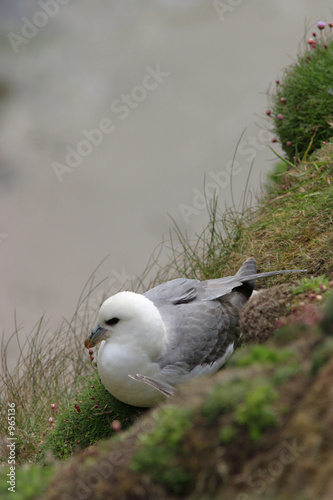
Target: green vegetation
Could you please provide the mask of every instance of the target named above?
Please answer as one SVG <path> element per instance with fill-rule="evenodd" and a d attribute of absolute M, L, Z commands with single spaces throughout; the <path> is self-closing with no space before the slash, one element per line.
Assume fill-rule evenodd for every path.
<path fill-rule="evenodd" d="M 256 382 L 246 394 L 245 399 L 235 410 L 235 421 L 236 423 L 247 427 L 250 439 L 255 440 L 259 439 L 266 428 L 277 424 L 277 414 L 271 403 L 277 399 L 277 394 L 272 386 L 272 384 L 259 379 Z"/>
<path fill-rule="evenodd" d="M 214 422 L 220 414 L 229 412 L 236 408 L 244 399 L 249 387 L 249 382 L 244 384 L 244 380 L 239 377 L 235 377 L 227 382 L 220 383 L 215 385 L 206 400 L 202 410 L 204 415 L 210 422 Z"/>
<path fill-rule="evenodd" d="M 311 153 L 318 148 L 333 135 L 333 46 L 332 27 L 328 26 L 318 30 L 317 35 L 305 40 L 303 49 L 293 64 L 285 69 L 282 79 L 277 81 L 275 92 L 270 95 L 272 106 L 272 112 L 268 112 L 273 120 L 274 130 L 280 140 L 282 146 L 291 161 L 298 157 L 305 159 L 306 155 Z"/>
<path fill-rule="evenodd" d="M 272 405 L 277 398 L 277 388 L 295 376 L 301 373 L 301 368 L 294 353 L 287 347 L 278 348 L 274 346 L 260 345 L 246 347 L 235 354 L 234 359 L 229 361 L 228 365 L 229 369 L 241 367 L 257 367 L 261 370 L 265 368 L 273 370 L 266 381 L 261 375 L 252 376 L 248 378 L 244 375 L 235 377 L 222 383 L 214 385 L 202 408 L 203 413 L 209 422 L 214 422 L 223 415 L 228 416 L 226 421 L 224 420 L 219 434 L 221 442 L 226 444 L 234 440 L 241 431 L 245 429 L 250 439 L 254 441 L 258 440 L 265 429 L 278 423 L 279 410 Z"/>
<path fill-rule="evenodd" d="M 146 473 L 154 480 L 166 484 L 174 493 L 180 493 L 186 490 L 187 486 L 192 479 L 192 474 L 186 470 L 186 464 L 182 459 L 182 447 L 186 434 L 191 426 L 191 413 L 190 409 L 172 405 L 166 405 L 155 415 L 155 426 L 153 430 L 146 434 L 139 435 L 138 439 L 140 446 L 133 457 L 131 467 L 133 471 Z"/>
<path fill-rule="evenodd" d="M 332 358 L 333 354 L 333 338 L 327 338 L 325 342 L 321 343 L 314 351 L 312 355 L 312 373 L 315 374 Z"/>
<path fill-rule="evenodd" d="M 250 440 L 257 440 L 266 428 L 277 423 L 277 414 L 272 404 L 277 397 L 273 382 L 267 382 L 259 376 L 247 380 L 243 377 L 233 379 L 228 382 L 214 386 L 205 403 L 202 410 L 204 414 L 211 423 L 218 418 L 221 414 L 232 414 L 232 422 L 221 428 L 220 435 L 220 439 L 224 442 L 229 442 L 242 428 L 247 430 Z"/>
<path fill-rule="evenodd" d="M 43 494 L 56 471 L 56 467 L 53 463 L 47 467 L 42 468 L 35 464 L 31 466 L 25 465 L 19 468 L 16 468 L 15 475 L 15 480 L 16 484 L 15 488 L 15 492 L 8 490 L 9 484 L 6 483 L 8 479 L 2 470 L 0 474 L 0 496 L 2 500 L 11 500 L 14 498 L 17 500 L 32 500 L 38 497 L 43 498 Z"/>
<path fill-rule="evenodd" d="M 251 255 L 255 256 L 260 272 L 279 269 L 301 268 L 306 269 L 310 275 L 324 274 L 330 276 L 333 265 L 333 226 L 332 222 L 333 204 L 333 192 L 331 184 L 333 168 L 333 141 L 326 145 L 311 158 L 311 162 L 304 162 L 292 166 L 285 160 L 288 169 L 278 175 L 266 194 L 259 198 L 257 208 L 247 208 L 243 200 L 239 209 L 221 210 L 215 199 L 207 201 L 209 218 L 209 222 L 202 232 L 193 241 L 176 226 L 171 234 L 171 255 L 169 263 L 157 276 L 157 281 L 180 275 L 202 279 L 208 279 L 230 274 L 240 267 L 246 258 Z M 276 278 L 271 278 L 257 283 L 257 288 L 274 283 L 294 283 L 299 280 L 299 275 L 287 275 Z"/>
<path fill-rule="evenodd" d="M 86 386 L 82 391 L 78 391 L 75 399 L 70 406 L 63 411 L 57 418 L 55 415 L 56 425 L 54 431 L 51 433 L 42 449 L 43 457 L 50 450 L 56 458 L 66 458 L 72 454 L 75 450 L 83 449 L 90 445 L 114 435 L 115 431 L 112 424 L 116 421 L 116 429 L 126 429 L 145 409 L 139 408 L 124 404 L 112 396 L 104 387 L 101 383 L 97 375 L 93 378 L 89 377 L 86 382 Z"/>
<path fill-rule="evenodd" d="M 228 366 L 236 366 L 243 367 L 255 364 L 257 363 L 261 364 L 265 364 L 269 363 L 278 364 L 282 363 L 286 360 L 289 359 L 292 353 L 286 350 L 277 350 L 276 348 L 267 346 L 265 345 L 260 344 L 249 347 L 248 349 L 236 351 L 235 356 L 231 357 L 228 362 Z"/>
<path fill-rule="evenodd" d="M 329 285 L 329 279 L 324 276 L 317 276 L 319 277 L 303 278 L 298 285 L 294 288 L 293 293 L 296 294 L 304 293 L 310 291 L 319 294 L 328 289 Z"/>
<path fill-rule="evenodd" d="M 277 367 L 272 376 L 272 383 L 277 387 L 286 383 L 291 379 L 297 375 L 301 373 L 302 369 L 300 365 L 296 362 L 293 362 L 293 363 Z"/>

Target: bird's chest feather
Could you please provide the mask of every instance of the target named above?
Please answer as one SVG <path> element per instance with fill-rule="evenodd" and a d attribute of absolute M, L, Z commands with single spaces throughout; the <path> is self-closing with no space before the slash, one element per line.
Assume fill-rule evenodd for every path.
<path fill-rule="evenodd" d="M 123 346 L 111 345 L 106 343 L 101 346 L 97 361 L 99 374 L 102 382 L 106 389 L 114 396 L 118 399 L 126 403 L 139 406 L 149 406 L 155 403 L 155 399 L 161 399 L 159 391 L 147 385 L 129 378 L 129 375 L 135 375 L 138 373 L 158 379 L 158 368 L 156 364 L 137 348 L 124 348 Z"/>
<path fill-rule="evenodd" d="M 98 357 L 98 370 L 106 373 L 114 379 L 121 379 L 139 371 L 147 368 L 154 364 L 147 354 L 141 349 L 137 347 L 110 344 L 106 342 L 101 348 Z"/>

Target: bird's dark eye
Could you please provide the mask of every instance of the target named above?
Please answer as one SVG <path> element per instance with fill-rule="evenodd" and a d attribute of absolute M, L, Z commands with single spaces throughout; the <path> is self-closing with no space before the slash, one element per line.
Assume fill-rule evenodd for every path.
<path fill-rule="evenodd" d="M 119 322 L 120 320 L 119 318 L 115 317 L 110 319 L 106 321 L 105 320 L 105 324 L 109 326 L 113 326 Z"/>

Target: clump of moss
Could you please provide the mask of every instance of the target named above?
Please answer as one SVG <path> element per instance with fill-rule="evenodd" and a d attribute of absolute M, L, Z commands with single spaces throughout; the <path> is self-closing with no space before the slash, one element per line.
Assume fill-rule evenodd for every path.
<path fill-rule="evenodd" d="M 35 464 L 31 465 L 24 465 L 15 469 L 15 492 L 8 490 L 9 485 L 7 482 L 8 478 L 7 473 L 9 472 L 7 467 L 2 467 L 0 475 L 0 496 L 2 500 L 11 500 L 15 497 L 15 500 L 32 500 L 36 498 L 43 498 L 43 494 L 47 488 L 55 473 L 56 469 L 56 465 L 51 465 L 43 468 Z"/>
<path fill-rule="evenodd" d="M 318 346 L 314 351 L 312 357 L 312 374 L 316 374 L 321 368 L 323 366 L 333 357 L 333 338 L 328 338 Z"/>
<path fill-rule="evenodd" d="M 284 384 L 289 380 L 300 373 L 302 369 L 301 365 L 299 363 L 295 362 L 294 363 L 281 366 L 276 369 L 272 376 L 272 381 L 275 387 L 276 386 L 280 386 Z"/>
<path fill-rule="evenodd" d="M 216 384 L 204 403 L 202 411 L 204 415 L 208 418 L 209 422 L 214 422 L 221 413 L 227 413 L 231 411 L 236 407 L 244 400 L 246 392 L 248 389 L 248 383 L 242 379 L 235 377 L 230 380 L 222 383 Z"/>
<path fill-rule="evenodd" d="M 181 493 L 185 491 L 193 479 L 192 475 L 187 469 L 182 460 L 183 453 L 182 449 L 182 445 L 187 432 L 191 426 L 191 410 L 188 408 L 184 408 L 172 405 L 167 405 L 159 410 L 155 416 L 155 426 L 153 430 L 147 434 L 142 434 L 139 438 L 140 447 L 135 454 L 132 459 L 131 467 L 133 471 L 146 473 L 154 480 L 167 485 L 172 492 Z"/>
<path fill-rule="evenodd" d="M 246 430 L 251 440 L 257 440 L 265 429 L 277 423 L 277 413 L 271 404 L 276 400 L 277 396 L 273 382 L 267 382 L 258 376 L 251 379 L 241 378 L 235 378 L 225 383 L 215 386 L 203 406 L 202 412 L 210 421 L 214 421 L 220 414 L 231 415 L 232 421 L 223 426 L 220 432 L 220 437 L 221 441 L 227 443 L 242 429 Z"/>
<path fill-rule="evenodd" d="M 280 140 L 282 147 L 292 162 L 296 156 L 302 158 L 320 147 L 323 141 L 327 141 L 333 134 L 332 122 L 333 118 L 333 39 L 330 27 L 318 24 L 319 32 L 316 36 L 305 41 L 303 50 L 298 56 L 296 62 L 286 69 L 282 78 L 276 81 L 275 93 L 271 94 L 272 108 L 267 114 L 272 118 L 274 130 Z"/>
<path fill-rule="evenodd" d="M 256 440 L 260 438 L 264 430 L 269 427 L 277 424 L 277 414 L 272 405 L 272 404 L 277 398 L 277 394 L 271 384 L 262 380 L 258 380 L 256 384 L 246 393 L 244 402 L 236 409 L 234 418 L 236 423 L 246 427 L 251 440 Z"/>
<path fill-rule="evenodd" d="M 50 435 L 47 441 L 42 448 L 42 459 L 48 450 L 52 452 L 55 457 L 60 458 L 66 458 L 71 455 L 74 451 L 82 449 L 102 439 L 108 438 L 115 434 L 118 430 L 127 428 L 145 409 L 131 406 L 121 402 L 112 396 L 104 387 L 101 383 L 97 375 L 93 379 L 88 380 L 85 389 L 78 393 L 71 406 L 67 408 L 58 416 L 54 430 Z"/>
<path fill-rule="evenodd" d="M 259 344 L 250 347 L 244 350 L 240 350 L 228 361 L 228 366 L 234 366 L 243 367 L 255 364 L 276 364 L 281 363 L 289 359 L 292 354 L 290 351 L 284 350 L 279 350 L 271 346 Z"/>
<path fill-rule="evenodd" d="M 221 443 L 226 444 L 227 444 L 233 441 L 236 437 L 238 433 L 238 430 L 236 425 L 232 424 L 227 424 L 222 427 L 219 433 L 219 438 Z"/>

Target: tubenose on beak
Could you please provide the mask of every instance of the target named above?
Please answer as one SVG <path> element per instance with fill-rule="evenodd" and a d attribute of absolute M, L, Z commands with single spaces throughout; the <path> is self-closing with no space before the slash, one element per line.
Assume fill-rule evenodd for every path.
<path fill-rule="evenodd" d="M 105 338 L 107 331 L 104 327 L 103 329 L 100 325 L 98 325 L 85 340 L 84 343 L 85 347 L 88 349 L 92 348 L 100 342 L 105 339 Z"/>

